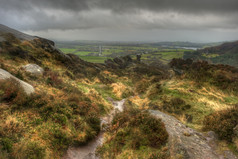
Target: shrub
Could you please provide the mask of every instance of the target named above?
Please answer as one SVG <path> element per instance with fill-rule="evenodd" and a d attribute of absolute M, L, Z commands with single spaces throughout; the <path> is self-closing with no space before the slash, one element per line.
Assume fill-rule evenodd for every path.
<path fill-rule="evenodd" d="M 152 100 L 156 98 L 158 94 L 160 94 L 162 91 L 161 86 L 158 82 L 157 84 L 154 84 L 156 85 L 149 90 L 147 95 L 150 100 Z"/>
<path fill-rule="evenodd" d="M 37 141 L 32 141 L 28 140 L 26 141 L 24 140 L 22 141 L 18 144 L 15 146 L 14 152 L 13 155 L 14 153 L 14 158 L 19 158 L 24 159 L 22 158 L 29 159 L 44 159 L 46 156 L 46 148 L 41 144 Z"/>
<path fill-rule="evenodd" d="M 133 91 L 127 88 L 126 87 L 125 92 L 124 90 L 121 96 L 123 97 L 121 98 L 126 98 L 134 95 Z"/>
<path fill-rule="evenodd" d="M 238 123 L 238 106 L 235 106 L 231 108 L 226 110 L 222 110 L 211 114 L 205 117 L 204 121 L 203 122 L 204 126 L 203 129 L 206 130 L 211 130 L 217 133 L 218 137 L 221 139 L 228 140 L 226 141 L 231 142 L 234 135 L 233 129 Z"/>
<path fill-rule="evenodd" d="M 6 137 L 7 138 L 4 138 L 0 139 L 0 144 L 2 148 L 2 150 L 4 150 L 8 152 L 8 153 L 12 152 L 13 141 L 10 139 Z"/>
<path fill-rule="evenodd" d="M 25 99 L 26 95 L 25 91 L 23 89 L 20 85 L 18 81 L 13 78 L 9 78 L 11 79 L 4 80 L 0 80 L 0 92 L 1 94 L 0 101 L 13 102 L 18 102 L 16 101 L 21 100 Z"/>
<path fill-rule="evenodd" d="M 12 116 L 8 116 L 5 121 L 3 120 L 0 124 L 0 137 L 2 136 L 7 137 L 12 140 L 15 140 L 19 137 L 17 136 L 21 136 L 24 131 L 24 124 L 17 119 L 16 117 Z"/>
<path fill-rule="evenodd" d="M 67 149 L 70 143 L 72 143 L 72 137 L 68 131 L 63 129 L 60 125 L 56 124 L 55 124 L 53 128 L 50 131 L 51 135 L 52 133 L 52 138 L 50 138 L 52 144 L 54 148 L 55 148 L 59 150 L 63 150 Z"/>
<path fill-rule="evenodd" d="M 72 110 L 67 104 L 62 101 L 51 101 L 53 102 L 49 103 L 45 106 L 40 109 L 40 114 L 45 120 L 52 119 L 54 122 L 59 123 L 63 125 L 65 125 L 68 119 L 71 118 L 72 114 L 73 114 Z"/>
<path fill-rule="evenodd" d="M 142 93 L 146 93 L 145 92 L 150 85 L 150 82 L 144 79 L 136 83 L 135 87 L 137 92 L 140 94 Z"/>
<path fill-rule="evenodd" d="M 163 110 L 168 112 L 171 113 L 180 114 L 184 111 L 191 108 L 191 106 L 187 104 L 186 103 L 185 101 L 180 98 L 172 98 L 169 102 L 165 101 L 164 102 L 162 108 Z"/>
<path fill-rule="evenodd" d="M 98 133 L 100 130 L 100 124 L 101 122 L 98 116 L 99 115 L 93 114 L 89 115 L 87 118 L 86 116 L 86 121 L 92 129 Z"/>
<path fill-rule="evenodd" d="M 170 62 L 170 66 L 175 69 L 184 71 L 185 73 L 185 77 L 191 79 L 195 81 L 199 84 L 208 83 L 217 87 L 222 90 L 229 92 L 231 92 L 237 94 L 238 92 L 238 69 L 232 66 L 219 64 L 220 65 L 209 64 L 208 62 L 204 61 L 199 61 L 195 62 L 190 59 L 185 60 L 181 59 L 174 59 Z"/>
<path fill-rule="evenodd" d="M 108 133 L 110 133 L 112 137 L 107 140 L 104 145 L 97 150 L 99 154 L 105 157 L 106 154 L 109 154 L 108 158 L 115 158 L 115 156 L 121 153 L 125 149 L 131 149 L 136 151 L 140 151 L 143 147 L 159 149 L 167 143 L 168 138 L 168 134 L 163 123 L 162 123 L 160 119 L 157 119 L 151 116 L 148 112 L 144 111 L 140 111 L 135 109 L 128 109 L 123 112 L 116 114 L 112 122 L 112 125 Z"/>
<path fill-rule="evenodd" d="M 47 77 L 46 82 L 47 84 L 52 86 L 61 88 L 63 83 L 63 82 L 62 78 L 61 80 L 58 73 L 51 71 L 46 71 L 45 73 L 44 71 L 44 76 Z"/>

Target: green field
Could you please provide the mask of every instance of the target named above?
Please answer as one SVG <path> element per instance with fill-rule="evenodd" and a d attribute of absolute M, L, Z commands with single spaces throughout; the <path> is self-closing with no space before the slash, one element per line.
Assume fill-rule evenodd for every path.
<path fill-rule="evenodd" d="M 72 53 L 79 56 L 82 59 L 89 62 L 98 63 L 103 63 L 106 59 L 113 58 L 120 56 L 124 56 L 129 55 L 133 57 L 134 59 L 137 54 L 138 54 L 142 55 L 141 60 L 147 63 L 150 63 L 156 61 L 160 61 L 166 64 L 171 60 L 174 58 L 182 58 L 185 51 L 192 51 L 190 50 L 181 48 L 181 49 L 176 48 L 172 47 L 166 47 L 156 46 L 148 44 L 120 44 L 93 44 L 87 43 L 85 44 L 75 44 L 71 45 L 61 44 L 58 46 L 62 52 L 67 53 Z M 101 53 L 99 56 L 100 49 L 100 45 L 101 47 Z"/>
<path fill-rule="evenodd" d="M 60 48 L 61 51 L 65 53 L 74 53 L 72 52 L 76 51 L 76 49 L 70 48 Z"/>

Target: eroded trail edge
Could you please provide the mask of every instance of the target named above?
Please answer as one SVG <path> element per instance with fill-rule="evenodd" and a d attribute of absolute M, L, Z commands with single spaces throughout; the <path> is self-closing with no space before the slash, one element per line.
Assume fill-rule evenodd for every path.
<path fill-rule="evenodd" d="M 98 158 L 95 153 L 98 146 L 102 145 L 103 144 L 104 136 L 104 131 L 101 131 L 97 137 L 93 140 L 88 143 L 87 145 L 78 147 L 70 147 L 67 151 L 66 155 L 62 158 L 65 159 L 98 159 Z M 114 101 L 112 102 L 114 107 L 113 109 L 108 115 L 101 118 L 101 126 L 106 125 L 111 123 L 116 112 L 117 111 L 118 111 L 122 112 L 124 108 L 125 99 L 124 99 L 120 101 Z"/>

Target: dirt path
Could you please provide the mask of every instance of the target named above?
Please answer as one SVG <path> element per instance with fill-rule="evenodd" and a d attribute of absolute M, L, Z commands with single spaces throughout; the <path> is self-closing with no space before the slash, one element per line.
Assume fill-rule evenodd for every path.
<path fill-rule="evenodd" d="M 98 158 L 95 153 L 98 146 L 99 146 L 103 143 L 104 133 L 102 130 L 97 137 L 86 145 L 85 146 L 75 147 L 70 147 L 67 152 L 67 154 L 62 158 L 65 159 L 98 159 Z M 123 111 L 125 99 L 124 99 L 120 101 L 114 101 L 113 103 L 114 109 L 106 116 L 102 118 L 101 119 L 101 125 L 108 124 L 110 124 L 113 118 L 116 111 Z"/>

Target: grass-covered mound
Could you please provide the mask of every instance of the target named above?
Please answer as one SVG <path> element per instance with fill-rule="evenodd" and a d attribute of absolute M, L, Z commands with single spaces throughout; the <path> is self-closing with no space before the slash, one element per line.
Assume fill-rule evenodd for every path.
<path fill-rule="evenodd" d="M 231 93 L 238 94 L 238 69 L 234 67 L 227 65 L 218 64 L 218 65 L 209 64 L 209 63 L 205 61 L 201 61 L 195 62 L 190 59 L 185 60 L 181 59 L 173 59 L 170 63 L 171 67 L 173 68 L 182 74 L 183 74 L 182 78 L 183 77 L 196 81 L 200 86 L 205 84 L 209 84 L 215 86 L 220 89 L 227 92 Z"/>
<path fill-rule="evenodd" d="M 33 41 L 20 41 L 10 34 L 6 34 L 6 41 L 0 43 L 1 50 L 0 59 L 0 68 L 7 71 L 16 77 L 32 85 L 35 89 L 35 93 L 28 97 L 15 79 L 0 80 L 0 158 L 60 158 L 70 145 L 80 145 L 85 144 L 96 136 L 100 130 L 100 116 L 108 112 L 112 106 L 107 100 L 108 97 L 113 97 L 113 88 L 109 85 L 113 82 L 104 71 L 103 67 L 98 65 L 85 62 L 74 56 L 66 56 L 57 51 L 49 41 L 42 39 L 37 39 Z M 37 64 L 44 69 L 43 75 L 36 76 L 25 71 L 22 66 L 30 63 Z"/>
<path fill-rule="evenodd" d="M 0 141 L 1 157 L 10 158 L 47 158 L 60 155 L 67 149 L 69 145 L 74 145 L 85 144 L 89 140 L 96 136 L 100 129 L 100 122 L 99 117 L 100 107 L 98 104 L 94 103 L 76 88 L 69 90 L 63 90 L 67 96 L 53 95 L 48 94 L 41 91 L 38 91 L 30 96 L 27 96 L 19 85 L 13 79 L 6 81 L 0 81 L 0 92 L 1 96 L 0 101 L 2 103 L 0 106 Z"/>
<path fill-rule="evenodd" d="M 184 52 L 184 54 L 183 58 L 186 59 L 190 58 L 198 60 L 205 60 L 210 61 L 216 64 L 224 64 L 233 66 L 238 67 L 238 53 L 237 55 L 238 49 L 238 41 L 233 41 L 235 42 L 229 42 L 221 44 L 222 45 L 212 47 L 208 47 L 204 49 L 200 49 L 195 51 L 188 51 Z"/>
<path fill-rule="evenodd" d="M 148 158 L 152 159 L 159 158 L 167 158 L 167 155 L 165 146 L 167 142 L 168 137 L 168 133 L 167 133 L 164 125 L 159 118 L 157 119 L 151 116 L 148 112 L 130 108 L 122 112 L 117 114 L 113 120 L 111 127 L 106 134 L 106 140 L 102 147 L 98 148 L 98 153 L 102 158 L 109 159 L 115 158 L 119 159 L 128 158 Z"/>
<path fill-rule="evenodd" d="M 234 143 L 233 144 L 235 147 L 236 152 L 238 153 L 238 126 L 237 128 L 238 122 L 238 107 L 237 105 L 233 107 L 225 110 L 215 112 L 205 117 L 204 122 L 204 130 L 209 131 L 207 130 L 211 130 L 213 131 L 218 135 L 219 139 L 225 140 L 230 143 Z"/>

